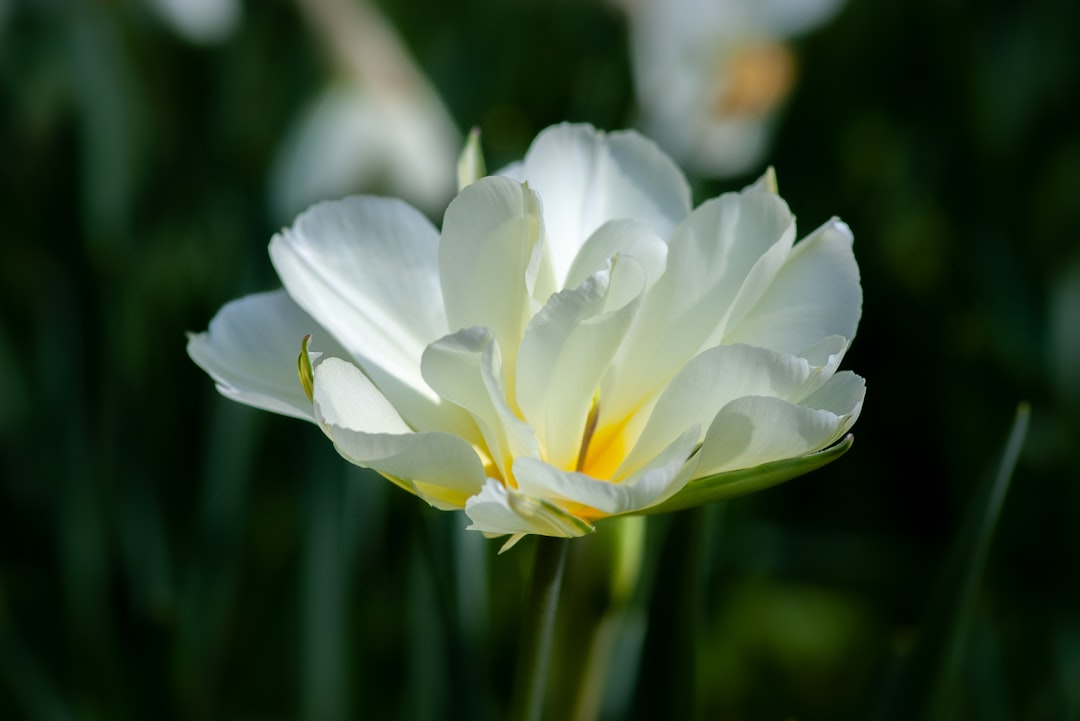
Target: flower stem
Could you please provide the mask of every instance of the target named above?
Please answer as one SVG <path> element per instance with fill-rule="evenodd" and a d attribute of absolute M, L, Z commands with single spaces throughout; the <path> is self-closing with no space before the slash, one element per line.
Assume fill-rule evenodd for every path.
<path fill-rule="evenodd" d="M 510 718 L 516 721 L 540 721 L 551 646 L 553 624 L 558 603 L 564 570 L 568 539 L 542 536 L 538 536 L 534 564 L 533 575 L 525 610 Z"/>

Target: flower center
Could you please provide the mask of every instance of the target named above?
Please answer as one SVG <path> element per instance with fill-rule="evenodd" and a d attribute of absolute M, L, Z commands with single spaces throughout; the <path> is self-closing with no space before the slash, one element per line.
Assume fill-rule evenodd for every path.
<path fill-rule="evenodd" d="M 601 428 L 596 428 L 596 420 L 591 412 L 590 417 L 591 425 L 587 425 L 585 439 L 583 443 L 578 465 L 578 471 L 598 480 L 610 480 L 626 456 L 627 446 L 624 430 L 629 419 L 629 415 L 615 423 L 610 423 Z"/>
<path fill-rule="evenodd" d="M 796 72 L 796 65 L 793 53 L 782 43 L 762 43 L 748 45 L 739 49 L 730 56 L 722 72 L 723 84 L 718 87 L 719 95 L 716 99 L 713 110 L 719 116 L 729 115 L 746 118 L 762 118 L 774 109 L 789 93 L 794 83 Z"/>

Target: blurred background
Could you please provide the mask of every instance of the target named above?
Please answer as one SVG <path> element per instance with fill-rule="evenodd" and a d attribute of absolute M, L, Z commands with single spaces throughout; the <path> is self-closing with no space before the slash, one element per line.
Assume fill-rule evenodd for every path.
<path fill-rule="evenodd" d="M 440 222 L 464 132 L 478 126 L 490 169 L 520 157 L 538 130 L 563 119 L 647 130 L 689 171 L 697 202 L 751 182 L 771 163 L 803 234 L 837 214 L 853 227 L 865 296 L 862 326 L 844 365 L 867 378 L 869 393 L 853 449 L 840 462 L 785 485 L 706 510 L 649 520 L 643 573 L 602 708 L 604 718 L 843 719 L 925 718 L 905 705 L 944 686 L 946 719 L 1080 719 L 1080 123 L 1080 4 L 1066 0 L 815 0 L 727 1 L 415 0 L 0 0 L 0 719 L 500 719 L 506 706 L 530 541 L 499 557 L 498 543 L 462 533 L 463 515 L 439 513 L 340 459 L 315 427 L 226 402 L 185 353 L 185 331 L 202 331 L 224 301 L 278 285 L 264 248 L 307 202 L 362 191 L 403 196 Z M 1031 402 L 1031 424 L 973 602 L 957 603 L 980 515 L 1020 400 Z M 959 649 L 959 663 L 943 676 L 937 660 Z"/>

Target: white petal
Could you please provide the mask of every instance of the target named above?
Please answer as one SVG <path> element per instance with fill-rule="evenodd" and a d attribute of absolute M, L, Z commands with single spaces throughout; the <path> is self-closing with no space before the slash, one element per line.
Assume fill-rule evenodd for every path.
<path fill-rule="evenodd" d="M 761 298 L 725 333 L 724 342 L 753 344 L 789 353 L 800 354 L 826 337 L 836 335 L 849 339 L 854 338 L 861 312 L 862 296 L 858 269 L 852 250 L 852 235 L 850 229 L 838 219 L 827 223 L 795 246 L 785 264 Z"/>
<path fill-rule="evenodd" d="M 300 215 L 293 227 L 274 237 L 270 247 L 271 258 L 291 297 L 340 341 L 413 426 L 432 426 L 437 399 L 420 377 L 419 363 L 424 346 L 447 332 L 437 272 L 437 231 L 419 212 L 400 201 L 371 197 L 352 197 L 341 201 L 321 203 Z"/>
<path fill-rule="evenodd" d="M 314 400 L 317 415 L 320 421 L 342 428 L 367 433 L 405 434 L 413 432 L 387 399 L 355 365 L 338 358 L 328 358 L 314 365 Z"/>
<path fill-rule="evenodd" d="M 665 273 L 647 292 L 640 312 L 617 362 L 617 383 L 605 384 L 605 402 L 613 415 L 622 417 L 665 385 L 690 358 L 716 341 L 710 342 L 723 326 L 732 304 L 749 277 L 756 278 L 778 270 L 794 239 L 794 221 L 784 201 L 774 193 L 752 190 L 737 194 L 727 194 L 701 205 L 681 224 L 670 241 Z"/>
<path fill-rule="evenodd" d="M 192 42 L 209 44 L 221 42 L 231 35 L 242 19 L 242 4 L 236 0 L 151 0 L 147 4 L 159 13 L 163 20 L 167 21 L 177 33 Z M 0 20 L 2 20 L 4 3 L 0 2 Z"/>
<path fill-rule="evenodd" d="M 226 397 L 259 408 L 314 422 L 312 406 L 303 389 L 297 374 L 297 358 L 305 335 L 312 334 L 313 347 L 331 355 L 348 356 L 331 335 L 295 304 L 284 290 L 247 296 L 226 304 L 211 321 L 207 332 L 189 335 L 187 349 L 188 355 L 216 381 L 218 390 Z"/>
<path fill-rule="evenodd" d="M 328 358 L 314 367 L 314 405 L 317 418 L 341 455 L 355 464 L 376 470 L 439 508 L 463 508 L 467 498 L 479 491 L 485 477 L 481 461 L 471 446 L 459 436 L 441 432 L 413 433 L 389 402 L 360 370 L 351 364 L 335 358 Z"/>
<path fill-rule="evenodd" d="M 616 255 L 631 257 L 645 270 L 648 285 L 652 285 L 664 272 L 668 247 L 665 241 L 646 225 L 632 220 L 613 220 L 602 225 L 587 239 L 570 267 L 564 286 L 569 289 L 576 288 L 592 274 L 604 268 L 609 260 Z"/>
<path fill-rule="evenodd" d="M 444 398 L 468 412 L 475 421 L 490 455 L 506 479 L 509 473 L 514 457 L 522 455 L 539 455 L 539 448 L 533 430 L 516 415 L 507 402 L 499 350 L 492 331 L 486 328 L 475 327 L 464 329 L 434 342 L 425 351 L 422 362 L 424 376 L 430 386 Z"/>
<path fill-rule="evenodd" d="M 646 426 L 620 469 L 620 473 L 629 472 L 646 462 L 688 428 L 695 426 L 706 429 L 720 410 L 735 399 L 747 396 L 767 396 L 798 403 L 828 380 L 828 376 L 802 358 L 750 346 L 714 346 L 694 358 L 679 372 L 660 396 L 650 415 Z"/>
<path fill-rule="evenodd" d="M 747 397 L 733 401 L 723 408 L 710 426 L 699 454 L 698 477 L 726 471 L 752 467 L 773 461 L 797 457 L 826 447 L 841 437 L 853 424 L 861 408 L 862 400 L 861 384 L 851 380 L 850 374 L 837 374 L 832 380 L 845 391 L 834 396 L 851 404 L 849 408 L 820 409 L 790 403 L 777 398 Z M 832 398 L 830 383 L 817 392 Z"/>
<path fill-rule="evenodd" d="M 525 158 L 521 174 L 543 199 L 544 215 L 557 284 L 562 287 L 575 256 L 588 237 L 607 221 L 624 218 L 641 222 L 664 238 L 690 211 L 690 190 L 682 172 L 653 142 L 632 131 L 604 134 L 587 125 L 562 124 L 545 129 L 533 142 Z"/>
<path fill-rule="evenodd" d="M 532 498 L 508 489 L 495 479 L 488 479 L 480 493 L 468 499 L 465 508 L 466 513 L 473 522 L 469 529 L 495 535 L 518 534 L 534 534 L 559 537 L 578 537 L 591 532 L 593 528 L 589 523 L 575 517 L 547 501 Z"/>
<path fill-rule="evenodd" d="M 822 368 L 826 377 L 831 376 L 839 366 L 850 345 L 849 339 L 836 335 L 823 338 L 818 342 L 802 350 L 798 355 L 806 360 L 813 366 Z"/>
<path fill-rule="evenodd" d="M 842 371 L 833 376 L 828 382 L 800 401 L 800 404 L 811 408 L 827 410 L 840 415 L 852 415 L 851 424 L 853 424 L 861 410 L 865 392 L 865 379 L 849 371 Z"/>
<path fill-rule="evenodd" d="M 630 258 L 615 259 L 610 270 L 603 270 L 590 277 L 577 288 L 556 293 L 531 321 L 522 340 L 518 357 L 517 402 L 524 417 L 535 430 L 547 461 L 561 468 L 576 468 L 580 447 L 595 391 L 631 323 L 645 284 L 644 271 Z"/>
<path fill-rule="evenodd" d="M 504 167 L 495 173 L 497 175 L 507 177 L 515 180 L 524 183 L 526 179 L 524 173 L 524 165 L 523 161 L 515 161 Z"/>
<path fill-rule="evenodd" d="M 688 478 L 680 472 L 697 443 L 701 429 L 694 427 L 681 435 L 638 472 L 618 483 L 595 479 L 583 473 L 562 470 L 537 459 L 522 458 L 515 461 L 514 470 L 520 492 L 533 497 L 547 499 L 559 505 L 577 504 L 600 512 L 596 514 L 583 509 L 586 516 L 611 515 L 639 511 L 661 502 L 677 492 Z"/>
<path fill-rule="evenodd" d="M 756 9 L 771 31 L 781 37 L 788 37 L 806 32 L 829 21 L 843 5 L 843 0 L 768 0 L 759 5 Z"/>
<path fill-rule="evenodd" d="M 527 186 L 503 177 L 486 177 L 463 189 L 447 208 L 438 253 L 439 270 L 448 321 L 452 331 L 475 326 L 490 327 L 494 332 L 509 374 L 507 381 L 511 384 L 517 348 L 532 311 L 532 285 L 540 284 L 550 288 L 550 280 L 535 280 L 536 275 L 550 271 L 541 260 L 545 254 L 544 233 L 538 198 Z"/>

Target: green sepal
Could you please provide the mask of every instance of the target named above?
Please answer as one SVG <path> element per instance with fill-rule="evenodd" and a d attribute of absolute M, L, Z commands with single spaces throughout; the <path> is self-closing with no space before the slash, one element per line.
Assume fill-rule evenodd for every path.
<path fill-rule="evenodd" d="M 474 127 L 470 132 L 458 160 L 457 169 L 458 191 L 486 175 L 486 166 L 480 144 L 480 129 Z"/>
<path fill-rule="evenodd" d="M 683 489 L 661 504 L 639 511 L 643 514 L 664 513 L 699 506 L 765 489 L 817 469 L 837 459 L 849 450 L 853 443 L 853 435 L 849 434 L 839 442 L 823 450 L 795 458 L 767 463 L 751 468 L 721 473 L 690 481 Z"/>
<path fill-rule="evenodd" d="M 779 194 L 777 177 L 773 166 L 769 166 L 763 174 L 752 184 L 743 189 L 746 190 L 756 190 L 769 192 L 775 194 Z"/>
<path fill-rule="evenodd" d="M 310 359 L 308 347 L 311 336 L 309 333 L 302 339 L 302 349 L 298 358 L 298 373 L 301 384 L 309 400 L 313 402 L 313 370 Z"/>

